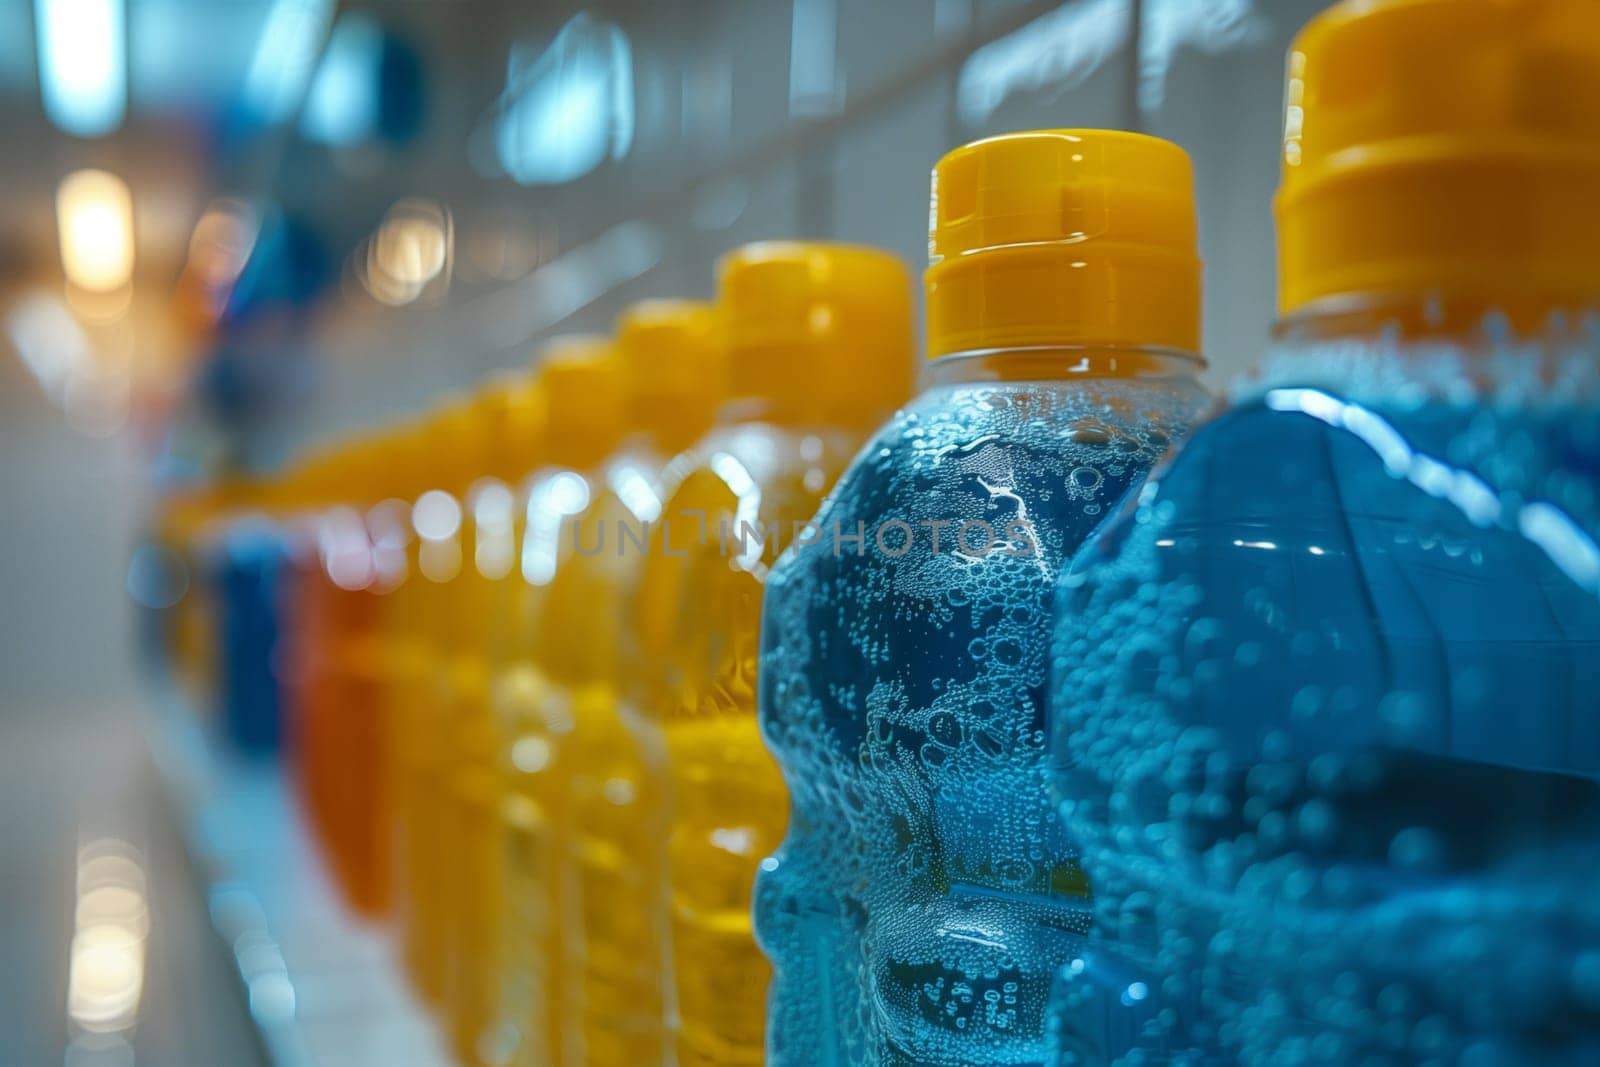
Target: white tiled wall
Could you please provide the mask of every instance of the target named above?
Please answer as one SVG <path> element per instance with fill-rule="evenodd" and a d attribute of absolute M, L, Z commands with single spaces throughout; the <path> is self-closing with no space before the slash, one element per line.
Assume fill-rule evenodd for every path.
<path fill-rule="evenodd" d="M 458 284 L 443 307 L 397 310 L 347 302 L 321 330 L 322 386 L 282 428 L 281 447 L 424 404 L 444 386 L 468 384 L 484 372 L 529 358 L 544 335 L 572 330 L 604 330 L 627 303 L 645 296 L 709 296 L 716 256 L 746 240 L 783 237 L 817 237 L 867 242 L 892 249 L 920 271 L 926 254 L 927 176 L 936 157 L 956 143 L 1008 130 L 1049 126 L 1137 127 L 1178 141 L 1194 156 L 1206 266 L 1205 340 L 1216 383 L 1248 367 L 1271 322 L 1275 285 L 1270 199 L 1277 180 L 1283 62 L 1290 38 L 1324 0 L 1141 0 L 1144 62 L 1135 69 L 1125 41 L 1133 3 L 1122 0 L 797 0 L 833 6 L 836 27 L 837 110 L 824 116 L 790 114 L 791 44 L 795 0 L 660 0 L 608 5 L 603 14 L 627 30 L 633 46 L 638 125 L 629 156 L 563 188 L 523 190 L 503 180 L 451 204 L 463 230 L 481 210 L 523 211 L 553 223 L 567 252 L 624 221 L 641 220 L 660 241 L 656 265 L 540 330 L 519 332 L 483 309 L 527 302 L 542 284 L 538 277 L 509 284 L 487 304 L 481 288 Z M 964 115 L 957 98 L 961 72 L 973 50 L 1041 16 L 1047 19 L 1005 65 L 1016 88 L 985 116 Z M 562 16 L 545 7 L 536 25 L 559 25 Z M 1134 105 L 1138 85 L 1147 106 Z"/>

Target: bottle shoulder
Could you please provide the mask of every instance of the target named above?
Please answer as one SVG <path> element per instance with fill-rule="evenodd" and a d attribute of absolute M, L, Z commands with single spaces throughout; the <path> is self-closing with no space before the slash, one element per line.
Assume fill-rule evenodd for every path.
<path fill-rule="evenodd" d="M 860 447 L 861 434 L 843 428 L 828 426 L 788 426 L 758 421 L 719 427 L 669 463 L 663 472 L 664 497 L 661 511 L 663 522 L 709 519 L 714 526 L 719 517 L 755 523 L 809 520 L 821 497 Z"/>
<path fill-rule="evenodd" d="M 1191 379 L 1178 386 L 1111 380 L 1103 382 L 1013 381 L 946 384 L 924 391 L 870 437 L 828 496 L 817 516 L 825 531 L 837 524 L 872 538 L 889 528 L 913 527 L 914 536 L 906 553 L 868 553 L 864 564 L 855 556 L 827 568 L 870 566 L 902 572 L 929 562 L 921 557 L 956 543 L 950 539 L 963 525 L 978 524 L 993 529 L 997 544 L 1014 523 L 1025 523 L 1042 553 L 1040 562 L 1052 569 L 1149 471 L 1202 413 L 1208 398 Z M 898 545 L 906 536 L 890 532 L 883 539 Z"/>
<path fill-rule="evenodd" d="M 1365 404 L 1326 387 L 1278 387 L 1230 404 L 1213 415 L 1155 472 L 1135 514 L 1120 517 L 1102 537 L 1118 541 L 1129 524 L 1175 529 L 1210 524 L 1308 521 L 1317 515 L 1425 521 L 1437 525 L 1518 531 L 1532 518 L 1552 509 L 1563 512 L 1574 526 L 1594 533 L 1600 524 L 1600 407 L 1506 408 L 1445 400 Z"/>
<path fill-rule="evenodd" d="M 1070 453 L 1074 448 L 1105 449 L 1112 453 L 1135 453 L 1152 448 L 1163 451 L 1198 419 L 1210 403 L 1208 395 L 1192 377 L 1152 381 L 1117 379 L 1086 381 L 993 381 L 949 383 L 926 389 L 887 421 L 869 440 L 851 475 L 881 459 L 897 469 L 930 469 L 990 446 L 1028 450 L 1042 455 Z"/>
<path fill-rule="evenodd" d="M 1285 742 L 1343 748 L 1405 734 L 1400 742 L 1435 751 L 1549 767 L 1600 766 L 1600 742 L 1565 748 L 1525 720 L 1519 728 L 1492 707 L 1524 706 L 1553 723 L 1599 679 L 1579 665 L 1600 654 L 1600 441 L 1596 411 L 1500 411 L 1443 401 L 1383 406 L 1361 404 L 1323 388 L 1278 388 L 1232 405 L 1199 429 L 1128 507 L 1086 543 L 1063 576 L 1056 627 L 1056 662 L 1068 680 L 1057 686 L 1063 708 L 1141 697 L 1181 722 L 1236 732 L 1235 743 L 1252 752 L 1276 726 Z M 1463 720 L 1482 716 L 1503 722 L 1506 729 L 1458 728 Z"/>

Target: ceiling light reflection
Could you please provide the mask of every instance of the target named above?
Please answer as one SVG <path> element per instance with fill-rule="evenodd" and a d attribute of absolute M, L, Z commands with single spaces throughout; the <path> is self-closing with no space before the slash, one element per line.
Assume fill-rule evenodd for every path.
<path fill-rule="evenodd" d="M 792 12 L 790 71 L 790 111 L 793 115 L 811 117 L 827 115 L 837 111 L 842 102 L 841 80 L 837 67 L 838 23 L 837 0 L 795 0 Z"/>
<path fill-rule="evenodd" d="M 268 16 L 247 75 L 244 90 L 245 101 L 262 120 L 272 124 L 288 118 L 299 104 L 330 21 L 333 9 L 333 0 L 276 0 Z"/>
<path fill-rule="evenodd" d="M 114 131 L 124 119 L 127 97 L 125 11 L 123 0 L 35 0 L 41 96 L 47 116 L 63 131 L 81 137 L 97 137 Z"/>
<path fill-rule="evenodd" d="M 395 203 L 367 245 L 364 260 L 358 264 L 358 274 L 368 293 L 385 305 L 400 306 L 414 302 L 434 283 L 448 284 L 453 251 L 453 225 L 449 211 L 436 203 L 421 199 L 408 199 Z"/>
<path fill-rule="evenodd" d="M 104 170 L 86 169 L 72 173 L 62 180 L 57 191 L 57 212 L 62 265 L 69 281 L 82 289 L 98 293 L 121 289 L 131 281 L 134 264 L 134 240 L 132 198 L 127 184 L 117 176 Z"/>
<path fill-rule="evenodd" d="M 130 1029 L 136 1020 L 145 976 L 145 941 L 150 927 L 146 880 L 139 855 L 128 842 L 104 838 L 84 846 L 79 853 L 74 934 L 70 948 L 67 1005 L 69 1019 L 80 1032 L 112 1035 Z"/>
<path fill-rule="evenodd" d="M 232 285 L 242 272 L 252 250 L 260 227 L 260 214 L 245 200 L 234 198 L 223 198 L 212 201 L 196 224 L 189 245 L 189 267 L 206 287 L 221 289 Z"/>
<path fill-rule="evenodd" d="M 380 110 L 380 81 L 384 36 L 382 27 L 372 15 L 356 12 L 342 16 L 330 36 L 322 59 L 310 84 L 300 129 L 308 139 L 329 145 L 350 145 L 362 140 L 377 127 Z"/>
<path fill-rule="evenodd" d="M 495 131 L 498 161 L 508 175 L 521 184 L 555 184 L 570 181 L 589 173 L 607 159 L 622 159 L 631 147 L 634 122 L 632 47 L 624 30 L 584 12 L 569 21 L 549 46 L 535 57 L 523 45 L 512 48 L 506 86 Z"/>

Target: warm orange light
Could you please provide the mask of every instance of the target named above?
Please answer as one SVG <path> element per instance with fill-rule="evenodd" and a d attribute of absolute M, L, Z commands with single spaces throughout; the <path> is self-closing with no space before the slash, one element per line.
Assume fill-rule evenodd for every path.
<path fill-rule="evenodd" d="M 136 851 L 124 841 L 105 839 L 88 844 L 80 851 L 74 936 L 70 950 L 67 1005 L 69 1018 L 78 1030 L 93 1034 L 112 1034 L 132 1028 L 136 1020 L 145 977 L 145 943 L 149 921 L 145 876 Z"/>
<path fill-rule="evenodd" d="M 87 169 L 74 172 L 61 181 L 56 195 L 62 264 L 68 279 L 76 287 L 94 293 L 106 293 L 124 288 L 132 279 L 135 253 L 131 191 L 121 178 L 106 171 Z"/>
<path fill-rule="evenodd" d="M 428 200 L 402 200 L 392 207 L 369 243 L 363 280 L 371 295 L 383 303 L 398 307 L 416 300 L 435 279 L 448 277 L 452 252 L 453 236 L 451 218 L 447 210 Z"/>

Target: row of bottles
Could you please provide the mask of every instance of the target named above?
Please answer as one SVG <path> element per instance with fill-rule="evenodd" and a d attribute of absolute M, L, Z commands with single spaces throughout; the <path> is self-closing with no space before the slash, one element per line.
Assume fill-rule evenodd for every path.
<path fill-rule="evenodd" d="M 409 977 L 437 1013 L 463 1063 L 761 1063 L 768 964 L 751 936 L 750 896 L 756 865 L 780 840 L 787 810 L 782 781 L 756 730 L 754 678 L 762 584 L 768 569 L 866 438 L 908 395 L 913 371 L 910 276 L 892 255 L 847 244 L 760 243 L 723 259 L 717 304 L 651 300 L 627 310 L 612 337 L 563 337 L 542 348 L 531 371 L 494 377 L 472 394 L 448 398 L 420 420 L 342 442 L 274 480 L 172 508 L 169 540 L 226 551 L 246 532 L 277 531 L 282 639 L 210 655 L 193 619 L 232 599 L 226 588 L 181 602 L 170 627 L 177 659 L 197 690 L 235 659 L 278 660 L 298 792 L 333 877 L 353 911 L 392 923 Z"/>
<path fill-rule="evenodd" d="M 925 368 L 915 396 L 910 278 L 891 255 L 845 244 L 764 243 L 725 256 L 715 302 L 653 301 L 628 309 L 611 336 L 551 341 L 528 370 L 496 377 L 425 415 L 319 452 L 277 479 L 174 502 L 165 533 L 212 580 L 174 608 L 168 644 L 191 689 L 227 693 L 230 733 L 270 748 L 280 705 L 308 821 L 351 908 L 392 925 L 407 972 L 467 1064 L 989 1064 L 1580 1063 L 1600 1054 L 1600 914 L 1585 883 L 1600 842 L 1600 111 L 1600 11 L 1581 0 L 1371 0 L 1338 5 L 1308 26 L 1291 50 L 1279 223 L 1281 320 L 1258 370 L 1217 403 L 1200 386 L 1201 269 L 1189 158 L 1176 145 L 1140 134 L 1076 129 L 1013 134 L 957 148 L 934 167 Z"/>

